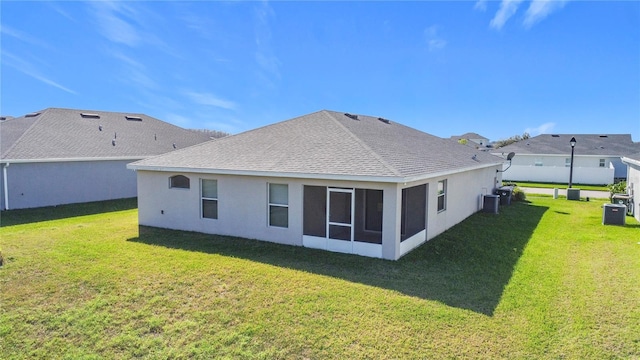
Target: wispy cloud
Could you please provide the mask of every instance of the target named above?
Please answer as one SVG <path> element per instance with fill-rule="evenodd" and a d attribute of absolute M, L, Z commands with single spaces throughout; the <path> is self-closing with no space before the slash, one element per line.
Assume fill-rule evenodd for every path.
<path fill-rule="evenodd" d="M 19 30 L 9 27 L 5 25 L 0 25 L 0 33 L 1 33 L 27 43 L 45 48 L 51 49 L 52 47 L 50 45 L 39 39 Z"/>
<path fill-rule="evenodd" d="M 236 109 L 236 103 L 228 100 L 223 99 L 213 94 L 209 93 L 202 93 L 190 91 L 184 91 L 183 94 L 193 102 L 202 105 L 212 106 L 230 110 Z"/>
<path fill-rule="evenodd" d="M 500 4 L 500 8 L 499 9 L 490 23 L 490 27 L 498 30 L 502 28 L 509 18 L 511 18 L 516 12 L 518 7 L 522 0 L 502 0 Z"/>
<path fill-rule="evenodd" d="M 97 1 L 91 3 L 94 15 L 96 19 L 101 34 L 112 42 L 119 43 L 134 47 L 140 44 L 142 38 L 135 27 L 132 24 L 133 20 L 131 15 L 135 13 L 130 7 L 125 7 L 125 3 L 119 2 Z"/>
<path fill-rule="evenodd" d="M 555 128 L 556 124 L 552 122 L 547 122 L 537 127 L 531 128 L 526 128 L 524 131 L 532 136 L 536 136 L 542 134 L 550 133 Z"/>
<path fill-rule="evenodd" d="M 77 94 L 76 92 L 52 80 L 48 77 L 44 75 L 32 64 L 25 60 L 3 50 L 2 56 L 3 64 L 10 66 L 26 75 L 31 77 L 41 82 L 59 89 L 72 94 Z"/>
<path fill-rule="evenodd" d="M 531 0 L 528 8 L 526 12 L 522 23 L 525 28 L 529 28 L 535 24 L 548 16 L 552 13 L 564 7 L 564 5 L 570 0 Z M 516 13 L 519 6 L 524 0 L 502 0 L 498 10 L 490 23 L 490 27 L 499 31 L 511 17 Z M 475 4 L 474 8 L 484 10 L 486 9 L 486 0 L 480 0 Z"/>
<path fill-rule="evenodd" d="M 478 0 L 474 5 L 474 9 L 480 11 L 486 11 L 487 4 L 487 0 Z"/>
<path fill-rule="evenodd" d="M 443 48 L 447 45 L 447 41 L 445 40 L 438 34 L 439 30 L 439 26 L 433 24 L 424 30 L 424 35 L 428 45 L 429 51 L 435 51 L 439 50 Z"/>
<path fill-rule="evenodd" d="M 530 4 L 525 16 L 523 23 L 524 26 L 528 28 L 545 18 L 550 14 L 555 11 L 564 7 L 564 6 L 568 0 L 533 0 Z"/>
<path fill-rule="evenodd" d="M 271 29 L 269 23 L 270 18 L 275 17 L 275 13 L 266 1 L 262 1 L 259 6 L 256 6 L 254 11 L 256 20 L 255 27 L 255 39 L 256 45 L 255 60 L 259 67 L 260 71 L 259 77 L 265 79 L 273 87 L 273 80 L 280 80 L 280 67 L 281 63 L 273 50 Z"/>

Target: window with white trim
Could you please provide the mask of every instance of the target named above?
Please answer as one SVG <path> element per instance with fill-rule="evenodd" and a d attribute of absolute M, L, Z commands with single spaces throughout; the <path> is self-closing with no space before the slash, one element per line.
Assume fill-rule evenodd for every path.
<path fill-rule="evenodd" d="M 599 167 L 603 167 L 604 168 L 606 164 L 606 163 L 605 159 L 599 159 Z"/>
<path fill-rule="evenodd" d="M 537 166 L 543 166 L 543 162 L 542 158 L 536 158 L 535 161 L 534 165 Z"/>
<path fill-rule="evenodd" d="M 214 219 L 218 219 L 218 199 L 217 184 L 217 180 L 201 179 L 201 212 L 202 218 Z"/>
<path fill-rule="evenodd" d="M 571 165 L 571 159 L 569 158 L 565 158 L 565 167 L 570 167 Z"/>
<path fill-rule="evenodd" d="M 174 175 L 176 176 L 171 176 L 169 179 L 169 187 L 172 188 L 189 189 L 190 187 L 190 179 L 187 177 L 183 175 Z"/>
<path fill-rule="evenodd" d="M 270 226 L 288 228 L 288 184 L 276 184 L 268 183 L 268 222 Z"/>
<path fill-rule="evenodd" d="M 437 211 L 440 212 L 446 210 L 446 197 L 447 185 L 447 181 L 446 179 L 444 180 L 438 181 L 438 186 L 437 191 L 438 189 L 437 202 Z"/>

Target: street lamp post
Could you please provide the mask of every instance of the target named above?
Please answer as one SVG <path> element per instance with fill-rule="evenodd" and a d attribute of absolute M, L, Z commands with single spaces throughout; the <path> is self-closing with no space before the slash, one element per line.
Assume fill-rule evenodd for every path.
<path fill-rule="evenodd" d="M 574 149 L 576 144 L 576 140 L 575 137 L 572 137 L 570 141 L 571 149 L 571 154 L 570 169 L 569 188 L 572 188 L 572 180 L 573 173 L 574 153 Z"/>

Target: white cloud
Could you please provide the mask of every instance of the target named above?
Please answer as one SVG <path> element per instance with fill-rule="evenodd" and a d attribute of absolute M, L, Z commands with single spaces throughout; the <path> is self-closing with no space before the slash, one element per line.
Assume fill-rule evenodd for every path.
<path fill-rule="evenodd" d="M 236 103 L 220 98 L 213 94 L 209 93 L 201 93 L 189 91 L 183 91 L 184 95 L 188 97 L 192 102 L 202 105 L 212 106 L 221 108 L 229 110 L 234 110 L 236 107 Z"/>
<path fill-rule="evenodd" d="M 52 80 L 48 77 L 44 75 L 34 66 L 30 63 L 8 52 L 4 51 L 2 54 L 2 59 L 4 64 L 10 66 L 26 75 L 46 84 L 52 86 L 69 93 L 73 94 L 77 94 L 76 92 Z"/>
<path fill-rule="evenodd" d="M 533 0 L 530 4 L 525 15 L 525 18 L 523 22 L 523 25 L 528 28 L 545 18 L 550 14 L 555 11 L 564 7 L 564 6 L 568 0 Z"/>
<path fill-rule="evenodd" d="M 280 69 L 281 63 L 273 49 L 271 28 L 269 22 L 271 18 L 275 17 L 275 13 L 265 0 L 260 6 L 256 6 L 254 10 L 256 19 L 255 26 L 255 39 L 256 45 L 255 60 L 258 65 L 259 69 L 258 77 L 263 80 L 270 87 L 274 86 L 273 80 L 280 80 Z"/>
<path fill-rule="evenodd" d="M 443 48 L 447 45 L 447 41 L 440 37 L 438 33 L 440 27 L 436 25 L 432 25 L 424 30 L 424 35 L 428 45 L 429 51 L 434 51 L 439 50 Z"/>
<path fill-rule="evenodd" d="M 475 10 L 482 11 L 482 12 L 486 11 L 487 4 L 487 0 L 479 0 L 475 3 L 474 8 Z"/>
<path fill-rule="evenodd" d="M 532 136 L 537 136 L 537 135 L 550 133 L 555 128 L 556 124 L 552 122 L 548 122 L 534 128 L 526 128 L 524 131 Z"/>
<path fill-rule="evenodd" d="M 101 34 L 112 42 L 124 44 L 133 47 L 139 45 L 141 41 L 141 37 L 136 29 L 131 23 L 131 18 L 126 18 L 126 13 L 131 14 L 131 10 L 127 8 L 123 10 L 120 3 L 99 1 L 91 3 Z"/>
<path fill-rule="evenodd" d="M 522 0 L 502 0 L 499 9 L 490 23 L 490 27 L 497 29 L 501 29 L 509 18 L 511 18 L 516 12 L 518 7 Z"/>
<path fill-rule="evenodd" d="M 49 49 L 53 48 L 48 44 L 30 35 L 18 30 L 12 28 L 5 25 L 0 25 L 0 33 L 13 37 L 21 41 L 34 45 Z"/>

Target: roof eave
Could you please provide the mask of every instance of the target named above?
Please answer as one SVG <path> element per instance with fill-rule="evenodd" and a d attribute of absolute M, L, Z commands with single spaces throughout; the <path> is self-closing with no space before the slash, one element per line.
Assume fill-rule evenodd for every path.
<path fill-rule="evenodd" d="M 49 158 L 27 159 L 0 159 L 0 163 L 42 163 L 65 162 L 78 162 L 101 161 L 135 161 L 144 159 L 150 156 L 122 156 L 120 157 L 85 157 L 63 158 Z"/>
<path fill-rule="evenodd" d="M 176 167 L 160 166 L 155 166 L 132 164 L 128 164 L 127 168 L 133 170 L 152 171 L 182 173 L 198 173 L 224 175 L 259 176 L 262 177 L 276 177 L 306 179 L 315 179 L 345 181 L 378 182 L 387 183 L 405 183 L 446 176 L 458 173 L 492 167 L 502 166 L 502 163 L 493 163 L 455 169 L 446 171 L 409 176 L 379 176 L 359 175 L 337 174 L 322 174 L 306 173 L 284 172 L 258 171 L 246 170 L 215 169 L 211 168 Z"/>

